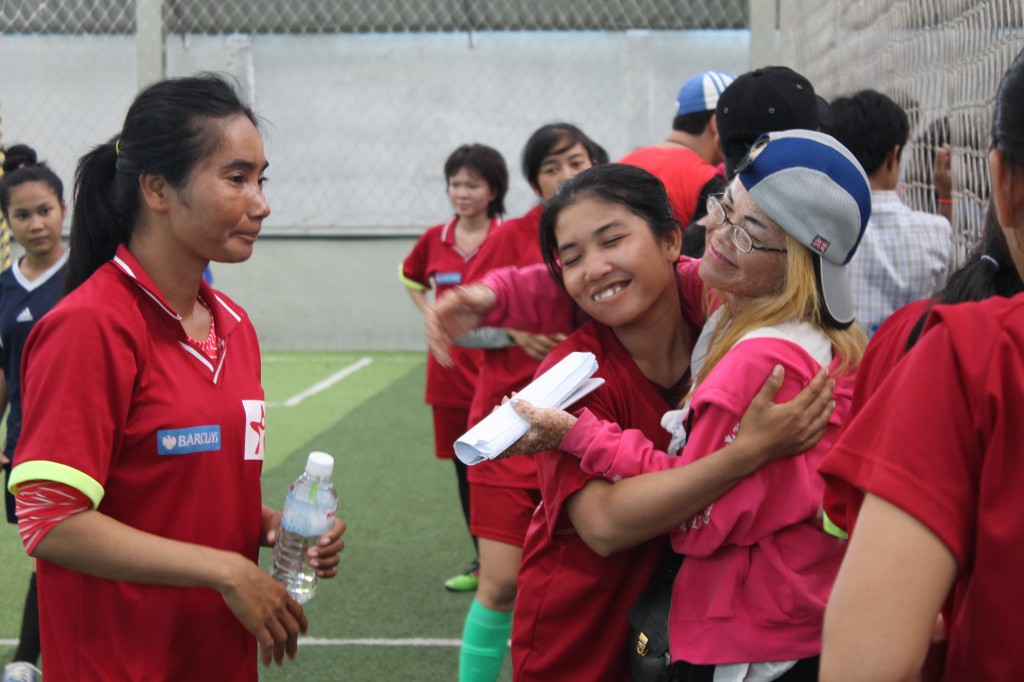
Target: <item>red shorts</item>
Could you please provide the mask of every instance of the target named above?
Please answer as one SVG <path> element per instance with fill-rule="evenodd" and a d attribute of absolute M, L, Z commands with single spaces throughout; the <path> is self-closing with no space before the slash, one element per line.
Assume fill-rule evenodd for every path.
<path fill-rule="evenodd" d="M 442 459 L 455 459 L 453 445 L 458 438 L 468 431 L 469 409 L 438 406 L 432 406 L 433 410 L 435 450 L 436 457 Z"/>
<path fill-rule="evenodd" d="M 487 486 L 470 482 L 470 532 L 474 536 L 511 544 L 522 548 L 533 513 L 541 501 L 540 491 L 535 489 Z"/>

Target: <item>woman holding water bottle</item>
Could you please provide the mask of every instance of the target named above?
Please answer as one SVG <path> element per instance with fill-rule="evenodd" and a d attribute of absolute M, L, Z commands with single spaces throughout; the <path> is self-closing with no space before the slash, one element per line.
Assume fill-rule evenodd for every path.
<path fill-rule="evenodd" d="M 257 680 L 257 642 L 264 665 L 295 655 L 298 635 L 308 626 L 301 606 L 255 563 L 260 545 L 273 546 L 280 532 L 280 513 L 262 504 L 259 481 L 264 453 L 264 395 L 260 382 L 260 354 L 253 326 L 240 306 L 202 281 L 208 262 L 240 262 L 249 258 L 269 208 L 262 189 L 267 164 L 255 116 L 223 77 L 205 75 L 159 82 L 138 94 L 116 139 L 95 148 L 78 163 L 66 296 L 36 327 L 24 348 L 23 429 L 8 485 L 16 496 L 21 533 L 29 554 L 37 558 L 44 668 L 48 680 L 177 679 Z M 344 524 L 336 520 L 309 555 L 321 578 L 335 576 Z"/>

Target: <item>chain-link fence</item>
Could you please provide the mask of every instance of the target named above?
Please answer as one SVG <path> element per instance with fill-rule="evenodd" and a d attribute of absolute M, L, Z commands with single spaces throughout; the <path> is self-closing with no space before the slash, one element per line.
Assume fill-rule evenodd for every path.
<path fill-rule="evenodd" d="M 1019 0 L 798 0 L 780 0 L 781 60 L 806 75 L 826 98 L 849 93 L 866 87 L 888 93 L 908 111 L 912 126 L 912 138 L 904 155 L 904 187 L 906 200 L 920 210 L 936 210 L 931 171 L 936 145 L 951 144 L 954 194 L 954 229 L 959 253 L 963 256 L 979 236 L 989 195 L 987 152 L 989 148 L 993 97 L 1000 78 L 1024 44 L 1024 4 Z"/>
<path fill-rule="evenodd" d="M 442 173 L 444 159 L 458 144 L 482 141 L 505 154 L 513 181 L 507 205 L 513 215 L 526 211 L 535 199 L 518 173 L 520 148 L 535 128 L 557 119 L 577 123 L 615 157 L 664 137 L 670 127 L 676 90 L 687 77 L 707 67 L 740 73 L 748 67 L 747 0 L 708 3 L 695 0 L 509 0 L 483 3 L 464 0 L 263 0 L 247 3 L 210 2 L 203 0 L 106 0 L 80 1 L 0 0 L 0 64 L 0 107 L 8 127 L 7 142 L 29 142 L 69 180 L 75 159 L 90 146 L 115 134 L 136 88 L 136 67 L 153 46 L 146 46 L 146 18 L 156 5 L 164 39 L 155 49 L 169 76 L 212 70 L 231 72 L 243 85 L 266 124 L 272 215 L 265 226 L 270 233 L 367 232 L 371 234 L 417 232 L 449 214 Z"/>
<path fill-rule="evenodd" d="M 266 120 L 272 214 L 267 230 L 289 233 L 415 232 L 447 215 L 441 168 L 446 155 L 460 143 L 475 141 L 493 145 L 504 154 L 516 179 L 521 144 L 537 126 L 558 119 L 577 123 L 607 148 L 613 158 L 663 137 L 668 128 L 675 89 L 690 74 L 707 67 L 740 73 L 749 67 L 749 4 L 774 0 L 563 0 L 508 0 L 483 3 L 459 0 L 259 0 L 249 3 L 208 2 L 204 0 L 0 0 L 0 111 L 7 126 L 6 141 L 31 143 L 68 180 L 75 161 L 88 147 L 115 134 L 147 64 L 155 55 L 160 71 L 173 76 L 213 69 L 233 73 L 253 99 L 257 110 Z M 805 74 L 827 98 L 868 86 L 888 92 L 908 110 L 914 128 L 903 166 L 907 200 L 917 208 L 935 210 L 930 171 L 935 144 L 950 142 L 953 150 L 955 221 L 962 251 L 977 235 L 988 194 L 986 163 L 992 97 L 1000 75 L 1023 44 L 1021 0 L 779 0 L 779 61 Z M 507 204 L 512 214 L 527 210 L 534 200 L 524 181 L 514 180 Z"/>

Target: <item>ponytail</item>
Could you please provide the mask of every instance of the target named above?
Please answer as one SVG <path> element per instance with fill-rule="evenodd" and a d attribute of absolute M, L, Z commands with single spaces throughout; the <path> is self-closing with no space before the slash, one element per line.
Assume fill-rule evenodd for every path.
<path fill-rule="evenodd" d="M 117 186 L 119 179 L 117 164 L 116 141 L 112 140 L 96 147 L 79 160 L 76 172 L 74 191 L 74 209 L 71 224 L 69 261 L 65 285 L 65 294 L 73 291 L 101 266 L 115 255 L 118 245 L 127 242 L 131 234 L 131 224 L 135 213 L 118 207 L 123 203 L 118 199 L 129 193 L 120 190 Z"/>
<path fill-rule="evenodd" d="M 994 206 L 990 206 L 986 213 L 981 242 L 960 268 L 951 275 L 945 287 L 937 297 L 939 303 L 950 304 L 972 301 L 980 301 L 994 296 L 1011 297 L 1024 290 L 1024 284 L 1012 260 L 1005 236 L 998 222 L 997 213 Z"/>

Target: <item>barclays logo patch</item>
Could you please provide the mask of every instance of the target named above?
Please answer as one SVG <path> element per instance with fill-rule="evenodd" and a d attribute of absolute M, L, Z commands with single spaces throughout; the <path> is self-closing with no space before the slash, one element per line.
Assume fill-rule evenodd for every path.
<path fill-rule="evenodd" d="M 462 283 L 462 273 L 458 272 L 440 272 L 435 274 L 435 281 L 438 286 L 445 286 L 458 285 Z"/>
<path fill-rule="evenodd" d="M 188 428 L 167 430 L 161 430 L 157 432 L 157 450 L 159 455 L 179 455 L 200 452 L 217 451 L 221 450 L 221 433 L 219 425 L 207 425 Z"/>

